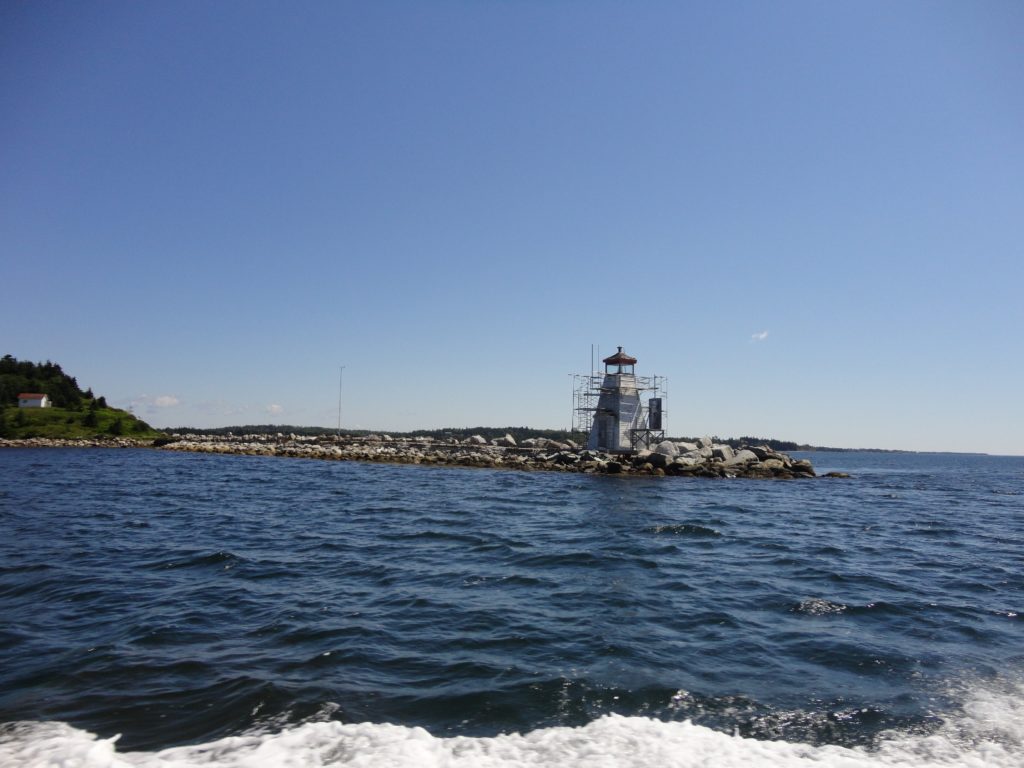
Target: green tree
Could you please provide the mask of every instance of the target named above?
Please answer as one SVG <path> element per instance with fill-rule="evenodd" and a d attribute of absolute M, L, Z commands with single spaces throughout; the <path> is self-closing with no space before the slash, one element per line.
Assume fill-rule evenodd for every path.
<path fill-rule="evenodd" d="M 39 364 L 28 361 L 20 361 L 9 355 L 5 355 L 0 361 L 0 404 L 15 404 L 18 394 L 25 392 L 38 392 L 47 394 L 55 407 L 75 407 L 80 401 L 83 394 L 75 378 L 68 375 L 63 371 L 60 365 L 49 361 Z"/>
<path fill-rule="evenodd" d="M 108 433 L 112 435 L 118 436 L 124 434 L 124 425 L 121 417 L 117 417 L 110 425 L 108 428 Z"/>

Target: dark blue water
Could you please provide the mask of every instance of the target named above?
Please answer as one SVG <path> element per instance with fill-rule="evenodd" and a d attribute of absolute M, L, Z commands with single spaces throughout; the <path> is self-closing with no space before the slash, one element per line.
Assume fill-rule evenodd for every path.
<path fill-rule="evenodd" d="M 297 734 L 296 765 L 312 760 L 301 752 L 319 738 L 333 745 L 334 765 L 373 755 L 386 723 L 427 729 L 432 745 L 462 743 L 489 751 L 508 734 L 561 734 L 563 725 L 601 745 L 599 728 L 698 725 L 684 737 L 755 746 L 767 740 L 827 750 L 839 746 L 880 761 L 896 740 L 947 738 L 955 765 L 989 741 L 991 763 L 1024 761 L 1018 717 L 1024 707 L 1024 458 L 894 454 L 809 454 L 819 472 L 840 468 L 855 476 L 848 480 L 767 481 L 613 477 L 181 454 L 138 450 L 0 450 L 0 722 L 28 724 L 0 728 L 0 757 L 30 765 L 33 745 L 65 758 L 87 741 L 121 734 L 115 758 L 188 760 L 167 747 L 209 744 L 227 736 Z M 340 748 L 344 724 L 378 723 L 368 743 Z M 914 747 L 922 765 L 938 757 Z"/>

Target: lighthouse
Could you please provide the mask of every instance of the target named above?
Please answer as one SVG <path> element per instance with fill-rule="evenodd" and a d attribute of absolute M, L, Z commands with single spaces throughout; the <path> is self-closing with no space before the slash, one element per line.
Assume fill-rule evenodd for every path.
<path fill-rule="evenodd" d="M 603 359 L 604 373 L 588 376 L 588 392 L 580 410 L 594 413 L 587 443 L 588 449 L 615 452 L 631 452 L 648 447 L 664 439 L 662 424 L 663 413 L 659 377 L 639 377 L 634 373 L 637 359 L 624 352 L 621 345 L 615 354 Z M 642 395 L 652 391 L 654 395 L 644 404 Z"/>

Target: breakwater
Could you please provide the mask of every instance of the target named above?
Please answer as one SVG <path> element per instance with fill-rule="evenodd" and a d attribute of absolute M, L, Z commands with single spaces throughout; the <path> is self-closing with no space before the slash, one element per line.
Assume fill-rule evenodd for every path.
<path fill-rule="evenodd" d="M 0 449 L 7 448 L 135 448 L 150 447 L 154 444 L 154 440 L 122 437 L 71 438 L 51 438 L 35 437 L 20 439 L 0 439 Z"/>
<path fill-rule="evenodd" d="M 127 438 L 64 439 L 38 438 L 0 441 L 0 448 L 92 447 L 99 448 L 133 448 L 152 447 L 159 450 L 255 456 L 275 456 L 325 460 L 513 469 L 522 470 L 637 475 L 777 479 L 815 478 L 816 474 L 810 460 L 793 458 L 762 445 L 744 446 L 738 449 L 703 438 L 695 443 L 664 441 L 650 450 L 641 450 L 628 455 L 589 450 L 572 441 L 562 442 L 544 438 L 528 439 L 517 442 L 509 435 L 489 441 L 477 434 L 461 441 L 371 435 L 359 437 L 276 435 L 254 435 L 176 435 L 155 441 Z"/>
<path fill-rule="evenodd" d="M 588 450 L 571 441 L 563 442 L 542 438 L 517 441 L 510 435 L 489 441 L 477 434 L 461 441 L 372 435 L 357 437 L 273 435 L 207 436 L 180 436 L 160 446 L 162 450 L 267 456 L 280 456 L 327 460 L 461 466 L 541 471 L 710 477 L 736 477 L 793 479 L 816 476 L 811 461 L 796 459 L 762 446 L 746 446 L 737 450 L 706 437 L 695 443 L 664 441 L 651 449 L 627 455 Z"/>

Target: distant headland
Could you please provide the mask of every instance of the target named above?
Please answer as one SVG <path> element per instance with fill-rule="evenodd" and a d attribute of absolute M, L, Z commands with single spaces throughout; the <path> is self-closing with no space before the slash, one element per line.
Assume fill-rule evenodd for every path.
<path fill-rule="evenodd" d="M 104 396 L 95 395 L 91 388 L 81 389 L 76 379 L 63 371 L 60 365 L 51 362 L 39 363 L 18 360 L 9 354 L 0 359 L 0 439 L 13 440 L 41 439 L 93 441 L 129 437 L 139 440 L 154 440 L 163 434 L 129 412 L 108 406 Z"/>

